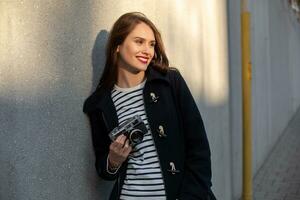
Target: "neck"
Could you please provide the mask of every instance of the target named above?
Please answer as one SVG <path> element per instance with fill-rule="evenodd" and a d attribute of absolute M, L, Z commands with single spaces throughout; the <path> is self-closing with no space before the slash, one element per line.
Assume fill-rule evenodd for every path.
<path fill-rule="evenodd" d="M 128 88 L 133 87 L 141 83 L 145 80 L 145 71 L 141 71 L 134 73 L 128 71 L 123 69 L 120 67 L 118 70 L 118 76 L 116 85 L 122 88 Z"/>

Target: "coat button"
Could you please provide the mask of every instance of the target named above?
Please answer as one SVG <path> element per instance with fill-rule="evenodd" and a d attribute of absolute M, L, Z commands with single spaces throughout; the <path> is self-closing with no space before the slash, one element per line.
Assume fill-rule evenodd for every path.
<path fill-rule="evenodd" d="M 158 97 L 155 93 L 151 92 L 150 94 L 151 100 L 153 103 L 157 103 L 158 102 L 159 96 Z"/>
<path fill-rule="evenodd" d="M 159 133 L 159 137 L 165 137 L 163 138 L 167 137 L 166 132 L 165 134 L 164 127 L 161 125 L 159 125 L 157 132 Z"/>
<path fill-rule="evenodd" d="M 181 172 L 180 171 L 176 169 L 174 162 L 170 162 L 169 165 L 170 163 L 170 168 L 172 168 L 167 171 L 171 172 L 174 176 L 174 174 Z"/>

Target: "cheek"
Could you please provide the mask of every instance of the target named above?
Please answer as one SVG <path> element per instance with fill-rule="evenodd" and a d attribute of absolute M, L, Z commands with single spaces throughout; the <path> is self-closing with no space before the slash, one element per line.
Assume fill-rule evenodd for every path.
<path fill-rule="evenodd" d="M 154 49 L 151 51 L 151 59 L 155 58 L 154 57 L 155 52 Z"/>
<path fill-rule="evenodd" d="M 134 51 L 135 52 L 133 48 L 129 46 L 124 46 L 124 47 L 120 53 L 123 58 L 123 59 L 127 60 L 128 59 L 132 59 L 130 58 L 134 55 Z"/>
<path fill-rule="evenodd" d="M 139 51 L 138 47 L 137 47 L 133 45 L 128 45 L 125 47 L 128 54 L 133 54 Z"/>

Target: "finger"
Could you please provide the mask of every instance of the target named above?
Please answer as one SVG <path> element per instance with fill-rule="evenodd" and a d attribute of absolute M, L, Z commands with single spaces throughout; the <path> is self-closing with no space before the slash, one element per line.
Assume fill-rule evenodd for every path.
<path fill-rule="evenodd" d="M 116 149 L 120 150 L 123 146 L 123 142 L 124 144 L 123 140 L 125 139 L 122 139 L 126 136 L 121 135 L 120 136 L 119 135 L 115 141 L 114 140 L 114 145 Z"/>
<path fill-rule="evenodd" d="M 127 139 L 124 145 L 124 147 L 123 147 L 123 152 L 124 154 L 127 154 L 128 151 L 130 152 L 131 151 L 131 145 L 129 144 L 129 140 Z M 130 151 L 129 150 L 130 150 Z"/>
<path fill-rule="evenodd" d="M 117 143 L 115 141 L 111 143 L 109 147 L 110 150 L 113 151 L 117 148 L 116 147 Z"/>
<path fill-rule="evenodd" d="M 125 149 L 124 153 L 126 157 L 127 157 L 132 150 L 132 148 L 129 144 L 129 147 Z"/>
<path fill-rule="evenodd" d="M 122 148 L 123 147 L 127 138 L 126 136 L 122 134 L 122 136 L 120 140 L 120 144 L 122 144 Z"/>
<path fill-rule="evenodd" d="M 127 138 L 124 143 L 123 148 L 128 148 L 129 146 L 129 140 Z"/>
<path fill-rule="evenodd" d="M 122 140 L 120 136 L 115 140 L 115 141 L 111 143 L 110 147 L 110 151 L 111 150 L 116 153 L 119 153 L 121 150 L 123 146 Z"/>
<path fill-rule="evenodd" d="M 120 141 L 120 138 L 117 138 L 116 140 L 111 143 L 110 147 L 113 149 L 118 149 L 122 148 L 122 145 Z"/>
<path fill-rule="evenodd" d="M 118 136 L 115 141 L 116 142 L 120 143 L 121 140 L 123 136 L 123 134 L 122 134 Z"/>

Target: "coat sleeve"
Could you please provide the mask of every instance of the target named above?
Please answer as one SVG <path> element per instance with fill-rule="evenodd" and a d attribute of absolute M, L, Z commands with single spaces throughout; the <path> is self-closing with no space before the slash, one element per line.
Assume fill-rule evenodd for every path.
<path fill-rule="evenodd" d="M 185 81 L 179 72 L 175 72 L 176 87 L 179 107 L 184 134 L 185 140 L 186 153 L 185 158 L 185 165 L 184 176 L 180 192 L 180 200 L 211 200 L 216 199 L 210 189 L 211 185 L 211 162 L 210 155 L 211 157 L 210 149 L 203 122 L 199 111 L 191 93 Z"/>
<path fill-rule="evenodd" d="M 115 180 L 117 177 L 119 173 L 118 172 L 114 173 L 110 173 L 107 168 L 107 159 L 109 151 L 109 146 L 111 142 L 104 122 L 102 118 L 101 111 L 95 110 L 91 110 L 93 111 L 86 112 L 90 122 L 92 138 L 93 147 L 96 159 L 95 164 L 96 170 L 99 176 L 104 179 L 107 180 Z"/>

